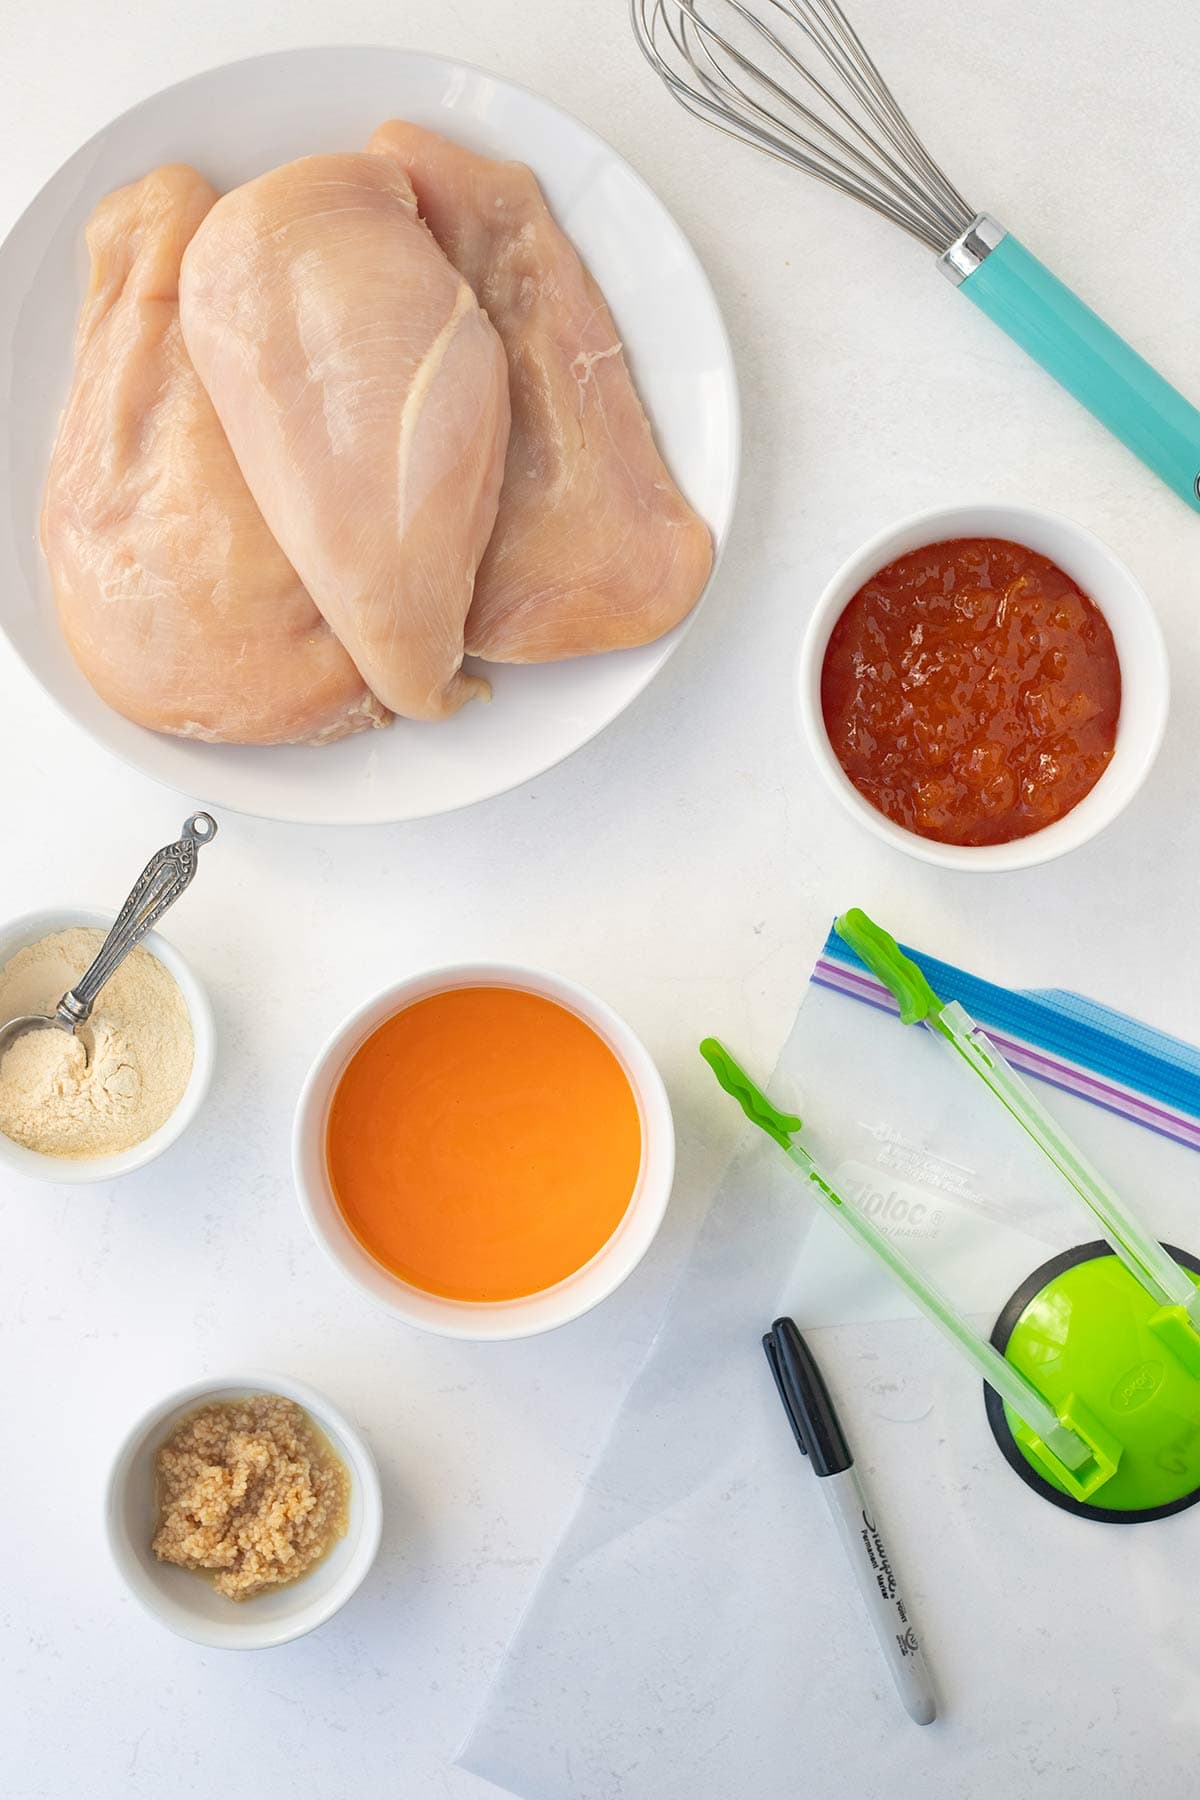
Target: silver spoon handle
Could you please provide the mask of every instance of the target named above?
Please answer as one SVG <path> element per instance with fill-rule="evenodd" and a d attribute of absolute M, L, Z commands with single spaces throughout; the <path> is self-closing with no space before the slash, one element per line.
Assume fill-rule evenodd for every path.
<path fill-rule="evenodd" d="M 59 1020 L 71 1030 L 89 1018 L 98 994 L 125 958 L 181 895 L 195 875 L 199 846 L 211 842 L 218 830 L 216 821 L 206 812 L 195 813 L 185 821 L 180 838 L 156 852 L 140 875 L 91 965 L 73 988 L 61 998 L 55 1011 Z"/>

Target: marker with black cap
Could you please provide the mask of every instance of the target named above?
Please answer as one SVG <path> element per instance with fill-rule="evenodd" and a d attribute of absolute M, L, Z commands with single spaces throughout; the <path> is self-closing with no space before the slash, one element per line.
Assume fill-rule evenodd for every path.
<path fill-rule="evenodd" d="M 798 1447 L 809 1459 L 833 1517 L 901 1700 L 910 1716 L 917 1724 L 931 1724 L 937 1713 L 926 1664 L 874 1512 L 863 1491 L 841 1426 L 818 1367 L 792 1319 L 780 1318 L 762 1342 Z"/>

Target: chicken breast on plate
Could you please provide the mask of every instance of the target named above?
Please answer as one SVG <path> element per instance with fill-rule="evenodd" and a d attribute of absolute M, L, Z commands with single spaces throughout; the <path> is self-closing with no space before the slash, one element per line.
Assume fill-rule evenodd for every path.
<path fill-rule="evenodd" d="M 468 284 L 451 266 L 420 219 L 409 179 L 395 160 L 363 154 L 312 156 L 275 170 L 226 195 L 209 213 L 186 253 L 180 288 L 184 337 L 253 494 L 280 545 L 375 693 L 395 711 L 415 719 L 444 718 L 487 684 L 462 673 L 463 633 L 476 571 L 495 520 L 509 427 L 508 381 L 503 349 Z"/>
<path fill-rule="evenodd" d="M 169 165 L 106 197 L 94 211 L 87 232 L 92 277 L 76 335 L 74 380 L 50 464 L 41 535 L 65 636 L 85 675 L 109 705 L 144 727 L 185 737 L 242 744 L 325 743 L 388 718 L 320 614 L 259 514 L 182 341 L 177 283 L 184 249 L 217 196 L 195 169 Z"/>
<path fill-rule="evenodd" d="M 680 494 L 658 453 L 603 295 L 549 212 L 529 169 L 477 156 L 418 126 L 393 120 L 376 131 L 368 148 L 397 164 L 413 183 L 420 212 L 450 260 L 469 282 L 503 340 L 509 364 L 513 422 L 497 524 L 478 574 L 465 642 L 470 653 L 498 662 L 538 662 L 643 644 L 666 633 L 691 611 L 707 581 L 712 562 L 711 534 Z"/>

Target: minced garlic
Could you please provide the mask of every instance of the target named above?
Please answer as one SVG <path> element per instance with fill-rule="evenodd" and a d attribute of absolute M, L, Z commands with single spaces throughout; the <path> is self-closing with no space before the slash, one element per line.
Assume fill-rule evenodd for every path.
<path fill-rule="evenodd" d="M 343 1463 L 298 1404 L 277 1395 L 259 1394 L 235 1401 L 211 1403 L 184 1420 L 158 1452 L 156 1467 L 161 1519 L 151 1547 L 159 1559 L 211 1577 L 218 1593 L 239 1601 L 305 1576 L 347 1531 L 349 1478 Z"/>

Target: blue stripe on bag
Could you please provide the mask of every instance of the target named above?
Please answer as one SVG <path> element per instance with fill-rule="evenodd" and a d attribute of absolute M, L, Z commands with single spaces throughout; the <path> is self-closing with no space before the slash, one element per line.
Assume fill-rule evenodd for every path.
<path fill-rule="evenodd" d="M 941 998 L 958 1002 L 987 1029 L 1014 1037 L 1200 1120 L 1200 1049 L 1077 994 L 1059 990 L 1017 991 L 998 986 L 903 944 Z M 831 929 L 822 953 L 823 958 L 866 973 L 864 964 Z"/>

